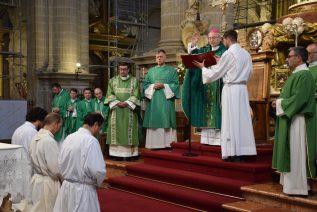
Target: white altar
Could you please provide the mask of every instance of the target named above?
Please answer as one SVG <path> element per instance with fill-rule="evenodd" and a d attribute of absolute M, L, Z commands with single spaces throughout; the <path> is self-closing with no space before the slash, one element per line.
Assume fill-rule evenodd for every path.
<path fill-rule="evenodd" d="M 22 146 L 2 143 L 0 143 L 0 205 L 2 204 L 2 200 L 10 193 L 12 199 L 18 196 L 31 200 L 31 168 L 28 163 L 27 156 Z"/>

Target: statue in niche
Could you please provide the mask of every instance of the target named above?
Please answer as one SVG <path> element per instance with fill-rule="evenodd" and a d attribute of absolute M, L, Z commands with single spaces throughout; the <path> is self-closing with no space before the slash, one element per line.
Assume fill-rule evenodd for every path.
<path fill-rule="evenodd" d="M 100 0 L 89 0 L 89 15 L 95 17 L 100 17 L 99 6 L 100 8 Z"/>
<path fill-rule="evenodd" d="M 185 15 L 184 21 L 181 23 L 182 39 L 183 44 L 187 49 L 187 45 L 190 41 L 193 34 L 196 33 L 200 34 L 200 37 L 197 45 L 201 47 L 204 46 L 208 43 L 208 39 L 206 34 L 208 30 L 209 26 L 209 22 L 206 20 L 200 20 L 200 15 L 199 10 L 200 0 L 188 0 L 188 2 L 189 8 L 184 11 Z"/>

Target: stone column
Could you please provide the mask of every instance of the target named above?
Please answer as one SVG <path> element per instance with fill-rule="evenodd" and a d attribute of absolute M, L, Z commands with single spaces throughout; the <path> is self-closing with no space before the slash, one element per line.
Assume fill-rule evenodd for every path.
<path fill-rule="evenodd" d="M 84 87 L 89 87 L 95 75 L 88 73 L 89 57 L 88 17 L 88 0 L 76 1 L 78 0 L 58 0 L 54 1 L 40 0 L 31 0 L 27 6 L 28 38 L 28 98 L 32 100 L 35 104 L 46 108 L 50 108 L 51 96 L 51 90 L 50 85 L 54 82 L 59 82 L 65 88 L 69 88 L 73 87 L 78 88 L 80 92 Z M 75 74 L 76 64 L 77 62 L 81 63 L 81 73 L 78 75 Z"/>
<path fill-rule="evenodd" d="M 158 47 L 164 49 L 171 54 L 171 50 L 174 54 L 175 52 L 180 53 L 184 52 L 184 48 L 181 39 L 181 30 L 180 26 L 182 21 L 184 18 L 184 12 L 187 6 L 187 1 L 181 0 L 162 0 L 161 3 L 161 38 Z"/>

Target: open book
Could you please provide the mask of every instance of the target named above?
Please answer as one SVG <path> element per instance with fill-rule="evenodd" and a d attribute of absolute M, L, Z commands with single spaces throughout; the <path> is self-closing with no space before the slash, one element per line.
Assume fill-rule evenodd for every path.
<path fill-rule="evenodd" d="M 205 60 L 204 65 L 205 63 L 205 67 L 208 67 L 216 64 L 217 63 L 214 57 L 214 52 L 209 52 L 205 53 L 197 54 L 185 55 L 181 55 L 182 61 L 186 68 L 191 68 L 189 69 L 196 68 L 197 68 L 192 62 L 195 60 L 199 62 L 203 62 L 201 61 Z"/>

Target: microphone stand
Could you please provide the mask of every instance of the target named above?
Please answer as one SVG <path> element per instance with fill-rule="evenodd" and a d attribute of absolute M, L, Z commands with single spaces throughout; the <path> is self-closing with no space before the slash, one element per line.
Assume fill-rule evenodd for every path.
<path fill-rule="evenodd" d="M 189 133 L 188 148 L 188 152 L 184 153 L 183 152 L 183 156 L 194 157 L 199 155 L 195 153 L 192 153 L 191 142 L 191 114 L 192 116 L 191 111 L 191 103 L 192 105 L 191 98 L 191 75 L 192 71 L 190 69 L 186 70 L 190 73 L 188 74 L 189 80 L 189 97 L 188 95 L 189 106 L 188 111 L 189 109 L 189 114 L 188 118 L 189 124 Z"/>

